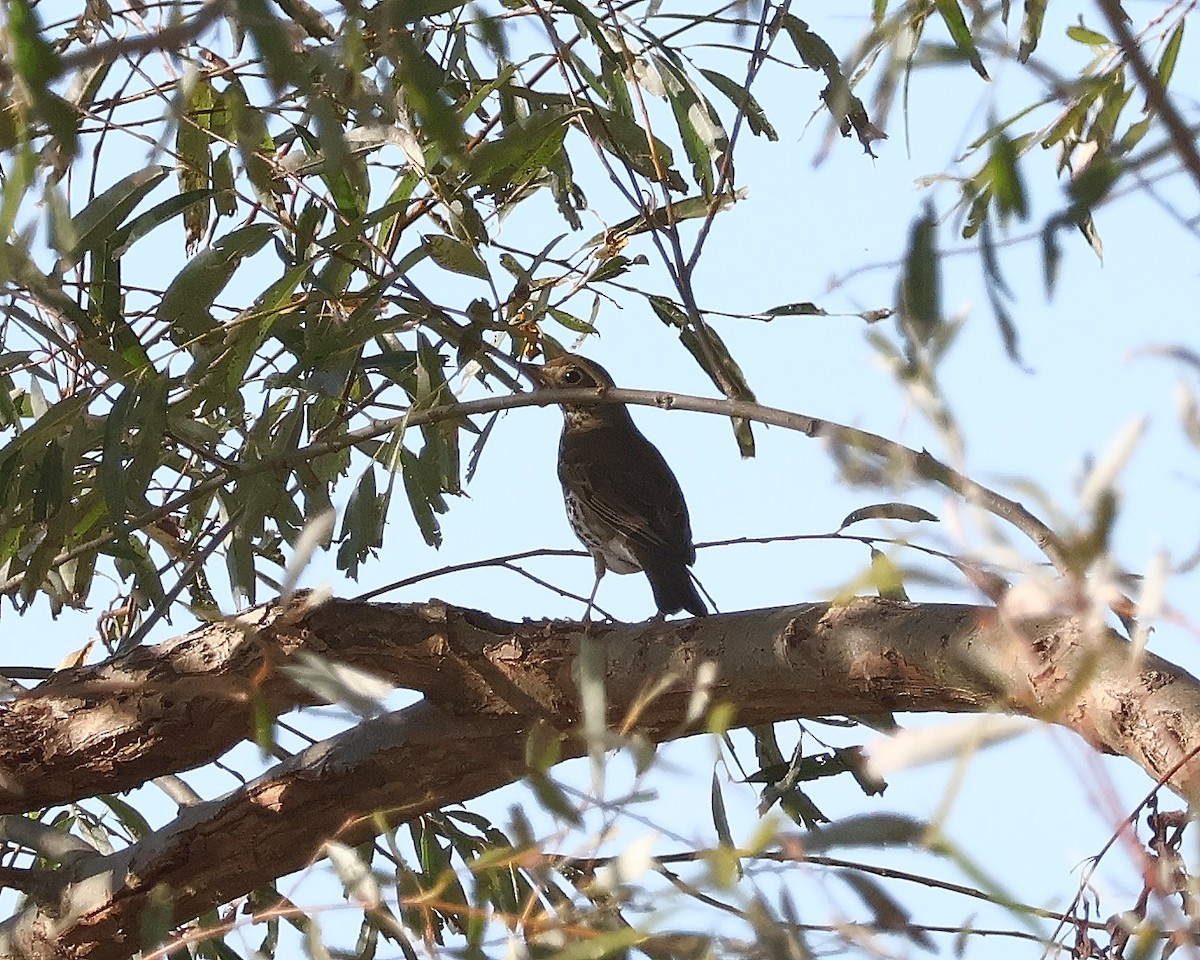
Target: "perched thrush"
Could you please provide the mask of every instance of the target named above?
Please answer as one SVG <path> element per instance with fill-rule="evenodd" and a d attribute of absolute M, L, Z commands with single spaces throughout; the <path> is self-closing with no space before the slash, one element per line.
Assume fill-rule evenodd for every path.
<path fill-rule="evenodd" d="M 686 504 L 678 482 L 657 448 L 640 433 L 624 405 L 610 404 L 575 405 L 563 402 L 564 426 L 560 441 L 558 467 L 568 518 L 575 532 L 594 558 L 596 577 L 584 619 L 589 616 L 601 578 L 608 569 L 620 575 L 643 570 L 649 580 L 660 616 L 685 610 L 698 617 L 708 613 L 687 569 L 696 559 Z M 598 364 L 576 355 L 563 355 L 538 366 L 524 366 L 526 373 L 540 389 L 568 388 L 597 391 L 615 386 L 611 376 Z"/>

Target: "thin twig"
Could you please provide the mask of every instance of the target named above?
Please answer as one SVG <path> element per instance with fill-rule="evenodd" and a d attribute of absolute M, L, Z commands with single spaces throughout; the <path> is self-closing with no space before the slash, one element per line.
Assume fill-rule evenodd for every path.
<path fill-rule="evenodd" d="M 1197 149 L 1194 137 L 1174 106 L 1166 90 L 1142 54 L 1139 44 L 1126 21 L 1126 16 L 1119 0 L 1098 0 L 1098 4 L 1147 98 L 1154 109 L 1161 117 L 1177 154 L 1191 175 L 1196 186 L 1200 189 L 1200 153 Z"/>
<path fill-rule="evenodd" d="M 924 451 L 918 451 L 870 432 L 810 416 L 754 403 L 656 391 L 613 388 L 600 391 L 565 389 L 517 393 L 412 411 L 397 417 L 385 419 L 334 438 L 244 465 L 238 470 L 221 470 L 184 494 L 127 524 L 126 528 L 139 530 L 234 482 L 243 481 L 255 475 L 309 462 L 390 433 L 401 426 L 413 427 L 503 410 L 570 402 L 575 405 L 628 404 L 703 413 L 752 420 L 789 429 L 879 457 L 952 490 L 971 503 L 1004 520 L 1025 534 L 1047 557 L 1061 574 L 1068 575 L 1072 568 L 1064 542 L 1047 525 L 1019 503 L 970 479 Z M 112 535 L 105 533 L 63 552 L 53 562 L 54 567 L 110 543 Z M 20 586 L 26 576 L 22 571 L 0 584 L 0 593 L 8 593 Z"/>

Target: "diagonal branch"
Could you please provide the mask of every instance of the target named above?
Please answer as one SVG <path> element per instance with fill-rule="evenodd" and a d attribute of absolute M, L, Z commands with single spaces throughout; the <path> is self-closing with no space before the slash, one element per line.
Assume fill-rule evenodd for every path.
<path fill-rule="evenodd" d="M 1098 4 L 1115 38 L 1154 111 L 1160 115 L 1166 128 L 1173 148 L 1192 178 L 1195 186 L 1200 187 L 1200 153 L 1197 149 L 1194 132 L 1189 128 L 1176 108 L 1162 82 L 1152 69 L 1141 51 L 1139 43 L 1128 24 L 1126 15 L 1118 0 L 1098 0 Z"/>
<path fill-rule="evenodd" d="M 858 428 L 749 401 L 735 401 L 659 391 L 613 388 L 602 391 L 548 390 L 510 394 L 408 412 L 281 455 L 266 457 L 235 469 L 223 469 L 185 493 L 129 523 L 128 529 L 143 529 L 229 484 L 311 461 L 390 434 L 397 430 L 511 409 L 550 405 L 567 400 L 576 405 L 619 403 L 705 413 L 775 425 L 881 458 L 887 463 L 948 488 L 984 510 L 1013 525 L 1036 545 L 1062 575 L 1072 573 L 1073 565 L 1063 540 L 1023 505 L 975 481 L 929 454 Z M 107 532 L 63 552 L 53 563 L 55 567 L 103 547 L 112 539 Z M 0 583 L 0 595 L 15 591 L 25 579 L 21 572 Z"/>
<path fill-rule="evenodd" d="M 178 923 L 315 861 L 329 837 L 354 844 L 393 824 L 516 781 L 523 775 L 527 733 L 547 723 L 561 732 L 564 758 L 583 754 L 571 669 L 583 627 L 569 622 L 506 623 L 474 611 L 427 605 L 379 605 L 334 601 L 311 611 L 298 604 L 267 610 L 234 646 L 258 649 L 225 658 L 244 667 L 301 647 L 375 668 L 399 682 L 429 690 L 427 702 L 362 724 L 296 755 L 245 787 L 221 799 L 188 806 L 174 823 L 116 854 L 73 859 L 52 876 L 59 884 L 57 910 L 29 908 L 0 927 L 0 955 L 115 960 L 137 947 L 138 921 L 153 897 L 170 890 Z M 1130 646 L 1107 630 L 1086 632 L 1077 619 L 1050 619 L 1005 624 L 992 608 L 944 604 L 921 605 L 871 599 L 840 606 L 810 604 L 679 621 L 590 627 L 603 647 L 611 723 L 621 725 L 636 708 L 637 730 L 658 743 L 693 733 L 686 723 L 697 664 L 715 664 L 714 700 L 736 704 L 738 727 L 799 717 L 898 711 L 1008 711 L 1063 724 L 1103 751 L 1124 754 L 1193 803 L 1200 799 L 1200 760 L 1189 759 L 1200 745 L 1200 682 L 1181 669 L 1154 656 L 1133 657 Z M 137 652 L 138 676 L 156 676 L 146 698 L 155 708 L 137 723 L 136 701 L 126 700 L 128 723 L 118 736 L 127 749 L 162 727 L 192 719 L 190 740 L 198 740 L 195 718 L 220 712 L 196 701 L 196 677 L 179 668 L 230 645 L 227 628 L 207 627 L 172 645 Z M 99 729 L 90 737 L 75 737 L 73 757 L 50 757 L 53 765 L 68 764 L 94 792 L 114 747 L 95 750 Z M 60 706 L 76 688 L 76 712 L 61 719 L 68 728 L 86 727 L 97 706 L 94 678 L 75 670 L 56 684 Z M 640 698 L 647 678 L 673 678 L 666 692 L 647 703 Z M 286 698 L 286 682 L 266 678 L 259 689 L 277 703 Z M 226 709 L 250 728 L 251 704 L 232 700 Z M 120 682 L 122 664 L 106 666 L 109 683 Z M 0 749 L 0 761 L 11 767 L 23 760 Z M 154 672 L 150 660 L 175 660 Z M 28 796 L 40 788 L 29 779 Z"/>

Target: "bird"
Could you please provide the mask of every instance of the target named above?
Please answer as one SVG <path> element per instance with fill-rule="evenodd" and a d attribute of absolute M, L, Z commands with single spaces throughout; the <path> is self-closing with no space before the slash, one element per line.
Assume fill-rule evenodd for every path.
<path fill-rule="evenodd" d="M 583 619 L 588 621 L 602 577 L 609 570 L 620 575 L 643 571 L 649 579 L 659 618 L 684 610 L 699 618 L 709 613 L 688 569 L 696 560 L 687 506 L 677 479 L 657 448 L 639 430 L 623 404 L 575 404 L 563 400 L 564 423 L 558 451 L 558 472 L 570 525 L 593 557 L 596 578 Z M 538 365 L 521 365 L 536 389 L 576 389 L 602 392 L 616 385 L 602 365 L 579 355 L 563 354 Z"/>

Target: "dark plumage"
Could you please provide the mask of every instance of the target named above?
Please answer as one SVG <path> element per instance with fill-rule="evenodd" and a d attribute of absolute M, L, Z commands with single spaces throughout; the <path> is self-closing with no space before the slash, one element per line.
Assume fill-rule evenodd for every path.
<path fill-rule="evenodd" d="M 658 450 L 639 432 L 624 404 L 573 405 L 563 402 L 564 426 L 560 441 L 558 469 L 568 516 L 574 531 L 595 559 L 596 578 L 585 617 L 589 616 L 599 583 L 607 569 L 622 575 L 642 570 L 649 580 L 660 616 L 685 610 L 698 617 L 708 613 L 687 569 L 696 559 L 687 508 L 679 483 Z M 599 364 L 575 355 L 563 355 L 541 365 L 523 368 L 537 387 L 601 390 L 615 386 L 611 377 Z"/>

